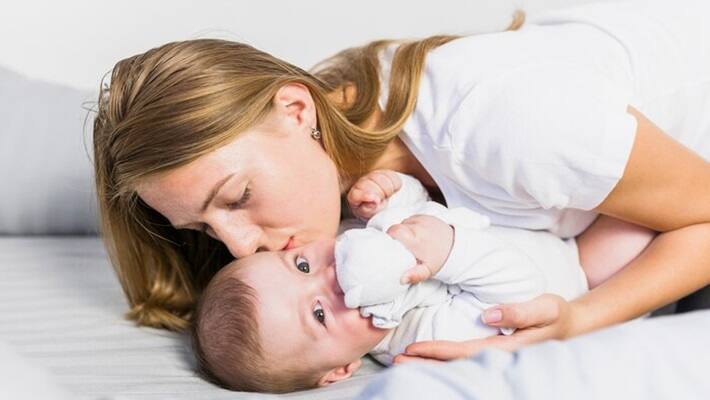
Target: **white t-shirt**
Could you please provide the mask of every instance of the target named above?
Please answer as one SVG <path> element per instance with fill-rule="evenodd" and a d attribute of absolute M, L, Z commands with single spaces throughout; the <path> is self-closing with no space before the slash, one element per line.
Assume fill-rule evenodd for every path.
<path fill-rule="evenodd" d="M 591 4 L 532 16 L 519 31 L 476 35 L 455 40 L 429 52 L 415 110 L 405 125 L 400 137 L 437 183 L 450 207 L 465 207 L 489 216 L 493 224 L 550 231 L 564 238 L 580 234 L 597 216 L 591 211 L 604 200 L 622 176 L 633 144 L 637 122 L 625 109 L 632 104 L 665 131 L 706 158 L 710 158 L 710 45 L 710 24 L 705 20 L 710 13 L 710 2 L 695 0 L 679 2 L 647 0 L 640 2 Z M 396 44 L 381 53 L 381 108 L 386 105 L 389 70 Z"/>

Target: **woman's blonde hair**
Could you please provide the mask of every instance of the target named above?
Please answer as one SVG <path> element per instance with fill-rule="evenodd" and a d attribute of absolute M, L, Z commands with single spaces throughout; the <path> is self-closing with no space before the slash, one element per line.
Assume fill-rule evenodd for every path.
<path fill-rule="evenodd" d="M 261 122 L 270 112 L 273 98 L 278 89 L 289 83 L 300 83 L 308 88 L 315 104 L 324 148 L 346 182 L 367 172 L 400 130 L 414 109 L 426 55 L 431 50 L 459 36 L 434 36 L 419 41 L 401 42 L 392 61 L 388 101 L 378 124 L 369 130 L 360 126 L 376 111 L 379 92 L 378 53 L 393 41 L 377 41 L 339 53 L 319 65 L 310 73 L 245 44 L 221 40 L 205 39 L 170 43 L 118 62 L 111 71 L 110 86 L 102 84 L 94 126 L 95 175 L 105 244 L 131 308 L 127 316 L 142 325 L 180 330 L 186 327 L 197 295 L 219 268 L 232 259 L 224 245 L 196 231 L 175 230 L 164 217 L 146 205 L 136 194 L 136 186 L 146 177 L 182 166 L 227 143 L 241 132 Z M 522 25 L 523 14 L 517 11 L 510 30 Z"/>

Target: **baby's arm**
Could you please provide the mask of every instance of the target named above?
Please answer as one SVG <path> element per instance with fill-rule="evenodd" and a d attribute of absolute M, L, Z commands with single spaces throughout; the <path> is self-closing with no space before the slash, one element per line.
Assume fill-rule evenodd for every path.
<path fill-rule="evenodd" d="M 527 301 L 545 292 L 546 286 L 544 275 L 532 259 L 511 241 L 500 230 L 482 229 L 473 229 L 454 225 L 455 237 L 451 252 L 446 262 L 433 278 L 450 285 L 456 285 L 465 291 L 471 292 L 480 301 L 491 305 Z"/>
<path fill-rule="evenodd" d="M 391 227 L 387 232 L 403 244 L 414 254 L 418 261 L 416 266 L 410 273 L 411 281 L 418 282 L 432 278 L 447 284 L 459 286 L 463 290 L 471 292 L 483 303 L 496 304 L 524 301 L 543 293 L 546 286 L 543 275 L 531 258 L 507 239 L 505 234 L 474 226 L 480 217 L 472 211 L 464 209 L 446 210 L 457 217 L 461 224 L 450 220 L 448 224 L 440 218 L 427 215 L 417 215 Z M 462 220 L 469 220 L 473 223 L 466 225 Z M 471 218 L 464 218 L 469 213 Z"/>

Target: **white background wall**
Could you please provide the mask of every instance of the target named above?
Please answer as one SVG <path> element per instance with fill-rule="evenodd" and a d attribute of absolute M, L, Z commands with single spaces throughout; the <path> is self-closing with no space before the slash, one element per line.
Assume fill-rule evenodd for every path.
<path fill-rule="evenodd" d="M 96 89 L 102 76 L 120 59 L 170 41 L 202 37 L 216 37 L 246 42 L 305 68 L 340 49 L 378 38 L 416 37 L 439 33 L 466 33 L 501 30 L 508 26 L 513 11 L 518 8 L 531 12 L 545 8 L 585 2 L 590 0 L 378 0 L 365 0 L 346 2 L 334 0 L 259 0 L 245 1 L 211 0 L 205 1 L 183 0 L 122 0 L 114 1 L 84 0 L 2 0 L 0 7 L 0 65 L 11 68 L 27 76 L 82 88 Z"/>

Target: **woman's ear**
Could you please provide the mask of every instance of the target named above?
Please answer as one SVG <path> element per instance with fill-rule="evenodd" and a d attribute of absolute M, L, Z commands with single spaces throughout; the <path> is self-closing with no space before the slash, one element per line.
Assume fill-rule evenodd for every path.
<path fill-rule="evenodd" d="M 320 378 L 318 382 L 318 386 L 325 386 L 351 377 L 353 373 L 359 369 L 362 363 L 360 358 L 344 366 L 338 367 L 331 370 L 327 372 L 324 376 Z"/>
<path fill-rule="evenodd" d="M 308 133 L 313 128 L 317 126 L 316 111 L 314 102 L 309 90 L 305 85 L 298 83 L 288 83 L 278 89 L 273 100 L 275 108 L 279 115 L 299 127 L 303 127 L 308 128 Z"/>

